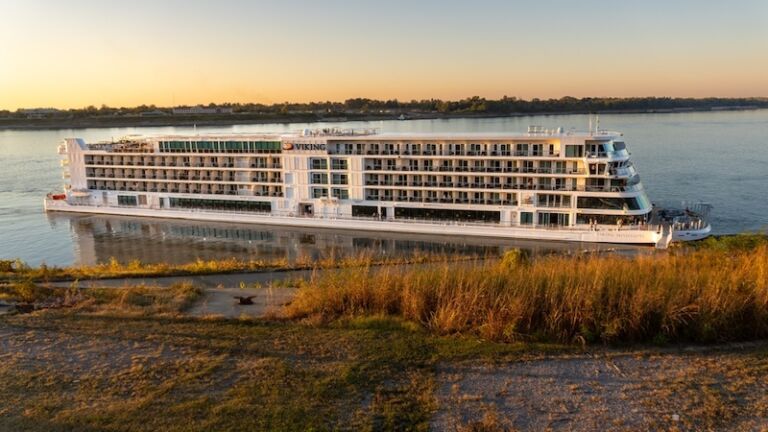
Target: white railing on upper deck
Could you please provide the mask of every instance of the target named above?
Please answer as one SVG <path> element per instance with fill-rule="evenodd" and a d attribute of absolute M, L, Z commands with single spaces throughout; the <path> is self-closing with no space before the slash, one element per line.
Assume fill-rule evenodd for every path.
<path fill-rule="evenodd" d="M 376 128 L 318 128 L 316 129 L 303 129 L 298 133 L 303 137 L 311 137 L 334 136 L 355 136 L 376 135 L 380 131 Z"/>

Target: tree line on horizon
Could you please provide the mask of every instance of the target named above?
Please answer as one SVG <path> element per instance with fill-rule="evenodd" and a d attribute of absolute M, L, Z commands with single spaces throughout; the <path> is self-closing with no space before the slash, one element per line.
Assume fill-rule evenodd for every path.
<path fill-rule="evenodd" d="M 340 102 L 329 101 L 300 103 L 286 102 L 272 104 L 254 103 L 229 103 L 198 105 L 205 107 L 222 107 L 231 108 L 233 114 L 290 115 L 302 114 L 327 115 L 395 113 L 488 114 L 498 114 L 577 112 L 596 112 L 646 110 L 701 109 L 720 108 L 752 107 L 763 108 L 768 107 L 768 97 L 730 98 L 711 97 L 707 98 L 639 97 L 589 97 L 581 98 L 569 97 L 542 99 L 534 98 L 529 100 L 505 96 L 499 99 L 489 99 L 477 96 L 456 100 L 429 99 L 402 101 L 395 99 L 381 100 L 365 98 L 353 98 Z M 86 117 L 128 115 L 136 115 L 148 112 L 157 112 L 171 114 L 173 109 L 188 106 L 160 107 L 153 105 L 142 105 L 134 107 L 112 107 L 103 104 L 100 108 L 94 106 L 57 110 L 44 110 L 47 117 Z M 0 110 L 0 116 L 11 117 L 25 117 L 36 110 L 19 109 L 14 112 L 7 110 Z"/>

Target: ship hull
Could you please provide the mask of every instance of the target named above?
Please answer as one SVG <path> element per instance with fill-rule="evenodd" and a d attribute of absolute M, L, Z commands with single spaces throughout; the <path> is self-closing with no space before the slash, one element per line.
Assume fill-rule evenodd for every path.
<path fill-rule="evenodd" d="M 662 238 L 662 233 L 649 229 L 639 229 L 607 227 L 598 227 L 594 230 L 573 228 L 553 228 L 529 227 L 476 224 L 456 222 L 431 222 L 334 218 L 286 216 L 194 210 L 179 210 L 80 205 L 72 205 L 63 200 L 45 199 L 45 211 L 54 211 L 93 214 L 106 214 L 130 216 L 222 222 L 313 228 L 342 229 L 368 231 L 447 235 L 552 241 L 654 245 Z"/>

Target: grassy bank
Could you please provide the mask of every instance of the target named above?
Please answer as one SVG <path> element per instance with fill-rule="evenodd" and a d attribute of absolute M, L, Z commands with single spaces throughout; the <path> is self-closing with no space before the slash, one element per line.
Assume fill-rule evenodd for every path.
<path fill-rule="evenodd" d="M 175 314 L 155 313 L 167 301 L 136 301 L 135 289 L 119 290 L 101 304 L 12 316 L 0 317 L 0 333 L 4 342 L 0 370 L 0 430 L 57 431 L 115 431 L 366 430 L 427 430 L 432 413 L 436 410 L 434 367 L 438 362 L 452 359 L 515 358 L 541 351 L 554 352 L 565 349 L 557 346 L 495 344 L 468 339 L 437 338 L 402 320 L 378 317 L 359 318 L 317 328 L 286 321 L 191 319 Z M 140 296 L 155 295 L 150 291 L 140 291 Z"/>
<path fill-rule="evenodd" d="M 0 286 L 0 299 L 44 303 L 63 306 L 30 314 L 0 316 L 0 430 L 51 431 L 426 430 L 447 425 L 458 431 L 540 429 L 581 430 L 682 430 L 757 429 L 768 413 L 768 358 L 765 345 L 714 348 L 712 353 L 670 348 L 665 351 L 642 348 L 618 354 L 571 342 L 720 341 L 765 337 L 768 320 L 768 244 L 714 239 L 711 244 L 634 258 L 611 256 L 548 256 L 531 259 L 517 252 L 477 264 L 449 262 L 407 268 L 366 266 L 322 273 L 302 285 L 297 299 L 285 309 L 286 319 L 250 320 L 192 319 L 182 313 L 203 294 L 187 283 L 165 289 L 140 286 L 108 289 L 48 288 L 24 279 Z"/>
<path fill-rule="evenodd" d="M 184 308 L 152 291 L 113 289 L 112 297 L 88 306 L 0 317 L 0 399 L 0 430 L 40 432 L 77 431 L 132 431 L 351 430 L 357 431 L 412 430 L 500 431 L 505 430 L 605 430 L 608 425 L 619 430 L 716 430 L 741 423 L 741 430 L 754 430 L 768 412 L 764 379 L 768 366 L 765 345 L 700 354 L 693 351 L 668 353 L 642 350 L 627 353 L 589 352 L 555 344 L 495 343 L 467 336 L 438 336 L 402 319 L 382 316 L 353 317 L 318 326 L 289 321 L 190 319 L 172 312 Z M 489 390 L 480 390 L 473 383 L 478 381 Z M 607 386 L 604 374 L 614 374 Z M 679 422 L 671 416 L 680 412 Z"/>
<path fill-rule="evenodd" d="M 244 260 L 236 258 L 217 260 L 198 260 L 190 263 L 180 264 L 156 263 L 143 263 L 138 260 L 122 263 L 113 258 L 107 262 L 94 265 L 62 267 L 42 265 L 38 267 L 31 267 L 18 260 L 0 260 L 0 282 L 27 280 L 39 282 L 48 281 L 63 281 L 117 278 L 130 278 L 216 274 L 320 269 L 413 264 L 431 262 L 443 262 L 470 261 L 485 257 L 458 255 L 415 253 L 408 256 L 396 257 L 380 257 L 370 253 L 360 253 L 341 257 L 332 255 L 316 260 L 309 257 L 300 257 L 292 261 L 282 258 L 258 260 Z"/>
<path fill-rule="evenodd" d="M 425 267 L 403 268 L 377 268 L 321 274 L 302 284 L 295 299 L 285 311 L 288 318 L 328 322 L 339 318 L 380 314 L 399 317 L 417 323 L 435 334 L 473 334 L 492 341 L 536 340 L 566 342 L 656 342 L 679 341 L 710 342 L 768 338 L 768 247 L 763 236 L 749 241 L 715 240 L 698 248 L 631 258 L 615 256 L 589 256 L 577 257 L 547 256 L 530 260 L 512 251 L 499 260 L 491 260 L 471 266 L 446 263 Z"/>

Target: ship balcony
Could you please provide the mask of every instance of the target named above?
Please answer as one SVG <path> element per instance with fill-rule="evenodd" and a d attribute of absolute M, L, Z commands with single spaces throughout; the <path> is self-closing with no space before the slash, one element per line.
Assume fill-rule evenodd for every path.
<path fill-rule="evenodd" d="M 625 149 L 615 151 L 611 152 L 601 151 L 596 152 L 592 151 L 587 151 L 584 156 L 588 159 L 597 159 L 620 160 L 624 160 L 629 158 L 629 152 Z"/>
<path fill-rule="evenodd" d="M 636 192 L 643 190 L 643 189 L 640 183 L 634 185 L 618 186 L 593 186 L 589 185 L 585 186 L 579 186 L 574 190 L 584 192 L 592 192 L 613 193 Z"/>
<path fill-rule="evenodd" d="M 435 172 L 446 173 L 481 173 L 522 174 L 553 175 L 585 175 L 587 171 L 584 169 L 570 169 L 554 167 L 547 168 L 535 167 L 500 167 L 458 166 L 448 167 L 442 166 L 438 167 L 428 166 L 417 167 L 409 166 L 375 166 L 367 165 L 365 171 L 368 172 L 399 172 L 422 173 L 431 173 Z"/>

